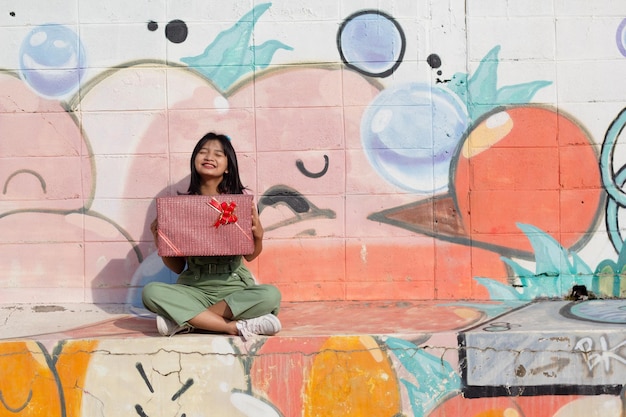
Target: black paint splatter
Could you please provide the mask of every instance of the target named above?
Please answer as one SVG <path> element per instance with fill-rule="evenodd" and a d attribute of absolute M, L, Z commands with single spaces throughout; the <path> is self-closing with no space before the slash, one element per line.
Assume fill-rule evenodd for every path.
<path fill-rule="evenodd" d="M 188 28 L 185 22 L 181 20 L 172 20 L 166 25 L 165 32 L 166 38 L 173 43 L 181 43 L 185 41 L 188 35 Z"/>
<path fill-rule="evenodd" d="M 426 59 L 431 68 L 436 69 L 436 68 L 440 68 L 442 63 L 440 57 L 436 54 L 431 54 Z"/>
<path fill-rule="evenodd" d="M 191 387 L 194 383 L 193 379 L 189 378 L 176 393 L 172 396 L 171 401 L 175 401 Z M 142 378 L 148 387 L 151 393 L 154 393 L 154 390 L 148 379 L 142 364 L 138 361 L 135 366 L 139 373 Z M 139 417 L 149 417 L 143 408 L 140 404 L 136 404 L 135 409 Z M 186 414 L 182 413 L 180 417 L 186 417 Z"/>
<path fill-rule="evenodd" d="M 148 387 L 151 393 L 154 393 L 154 390 L 150 382 L 149 381 L 142 365 L 139 361 L 137 364 L 136 362 L 136 367 L 140 374 L 142 378 Z"/>
<path fill-rule="evenodd" d="M 194 381 L 190 377 L 183 385 L 172 397 L 170 400 L 175 401 L 185 392 L 193 385 Z"/>

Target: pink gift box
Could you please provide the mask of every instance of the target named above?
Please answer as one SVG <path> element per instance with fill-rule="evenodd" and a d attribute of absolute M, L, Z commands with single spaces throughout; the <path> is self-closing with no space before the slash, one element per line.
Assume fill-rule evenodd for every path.
<path fill-rule="evenodd" d="M 238 194 L 223 194 L 215 197 L 207 196 L 187 195 L 157 198 L 158 240 L 158 255 L 163 256 L 211 256 L 244 255 L 252 253 L 254 249 L 254 241 L 251 229 L 252 223 L 252 195 Z"/>

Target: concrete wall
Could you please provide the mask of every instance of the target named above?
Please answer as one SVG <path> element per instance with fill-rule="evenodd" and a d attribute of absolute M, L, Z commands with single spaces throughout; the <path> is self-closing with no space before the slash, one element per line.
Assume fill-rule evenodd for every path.
<path fill-rule="evenodd" d="M 338 1 L 124 1 L 58 0 L 46 2 L 8 0 L 0 7 L 0 254 L 0 302 L 65 302 L 128 303 L 139 308 L 139 289 L 149 280 L 173 281 L 156 255 L 147 226 L 155 215 L 155 197 L 187 190 L 189 155 L 196 140 L 209 130 L 227 133 L 238 151 L 243 180 L 255 195 L 266 231 L 265 253 L 251 265 L 260 281 L 278 284 L 286 300 L 455 299 L 531 299 L 542 296 L 563 297 L 578 283 L 603 296 L 624 295 L 618 276 L 623 266 L 620 224 L 624 159 L 619 134 L 625 122 L 626 72 L 626 3 L 615 1 L 552 0 Z"/>
<path fill-rule="evenodd" d="M 0 342 L 0 417 L 176 416 L 263 417 L 377 416 L 386 417 L 624 417 L 625 319 L 625 300 L 590 300 L 582 302 L 552 301 L 530 303 L 485 322 L 499 303 L 488 302 L 471 304 L 426 302 L 340 302 L 295 303 L 280 313 L 286 328 L 277 336 L 242 342 L 241 338 L 221 335 L 187 334 L 167 338 L 156 335 L 153 321 L 133 316 L 119 316 L 77 328 Z M 70 311 L 25 310 L 11 313 L 16 317 L 48 315 L 50 321 L 69 315 Z M 71 311 L 88 315 L 86 310 Z"/>

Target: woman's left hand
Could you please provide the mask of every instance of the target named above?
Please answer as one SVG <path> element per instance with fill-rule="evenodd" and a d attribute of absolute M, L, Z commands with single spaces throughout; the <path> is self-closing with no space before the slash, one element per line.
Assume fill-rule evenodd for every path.
<path fill-rule="evenodd" d="M 249 262 L 255 259 L 261 252 L 263 248 L 263 240 L 264 230 L 261 224 L 257 208 L 255 204 L 252 205 L 252 232 L 254 240 L 254 252 L 251 254 L 243 256 Z"/>
<path fill-rule="evenodd" d="M 256 240 L 261 240 L 263 239 L 264 231 L 259 218 L 258 211 L 256 205 L 252 204 L 252 233 L 256 242 Z"/>

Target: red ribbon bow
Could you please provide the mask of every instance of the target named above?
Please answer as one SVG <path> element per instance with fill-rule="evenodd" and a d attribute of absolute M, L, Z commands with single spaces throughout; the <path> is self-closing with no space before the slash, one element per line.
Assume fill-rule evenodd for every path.
<path fill-rule="evenodd" d="M 220 215 L 216 222 L 215 221 L 214 227 L 217 228 L 221 225 L 236 223 L 238 219 L 234 212 L 237 204 L 233 201 L 229 204 L 225 202 L 219 203 L 216 199 L 212 199 L 210 203 L 211 206 L 218 210 Z"/>

